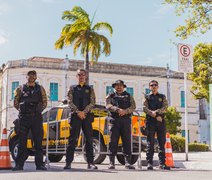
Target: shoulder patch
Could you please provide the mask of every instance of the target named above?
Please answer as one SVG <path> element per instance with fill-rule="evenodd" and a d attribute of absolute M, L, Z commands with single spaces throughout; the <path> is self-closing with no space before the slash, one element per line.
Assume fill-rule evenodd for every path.
<path fill-rule="evenodd" d="M 89 89 L 85 89 L 85 93 L 90 93 L 90 90 Z"/>
<path fill-rule="evenodd" d="M 158 101 L 159 100 L 161 103 L 163 100 L 163 98 L 159 97 Z"/>

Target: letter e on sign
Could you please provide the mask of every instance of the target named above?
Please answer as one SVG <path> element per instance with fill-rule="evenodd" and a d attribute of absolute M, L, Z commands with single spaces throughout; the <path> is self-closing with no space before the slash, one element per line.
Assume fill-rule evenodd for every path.
<path fill-rule="evenodd" d="M 192 46 L 184 44 L 178 44 L 178 69 L 180 72 L 184 72 L 189 73 L 193 72 L 193 50 Z"/>

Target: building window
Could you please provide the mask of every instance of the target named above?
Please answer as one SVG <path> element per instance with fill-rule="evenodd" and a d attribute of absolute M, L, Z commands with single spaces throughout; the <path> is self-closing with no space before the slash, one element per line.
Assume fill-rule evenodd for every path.
<path fill-rule="evenodd" d="M 58 83 L 50 83 L 50 100 L 53 101 L 58 101 Z"/>
<path fill-rule="evenodd" d="M 185 137 L 185 130 L 182 130 L 181 133 L 182 133 L 182 137 Z M 188 129 L 188 141 L 190 144 L 190 134 Z"/>
<path fill-rule="evenodd" d="M 199 102 L 199 107 L 200 119 L 202 119 L 206 120 L 207 118 L 207 112 L 206 111 L 207 103 L 205 99 L 200 99 Z"/>
<path fill-rule="evenodd" d="M 16 82 L 12 82 L 12 97 L 11 95 L 13 101 L 14 98 L 14 93 L 15 89 L 19 86 L 19 82 L 17 80 Z"/>
<path fill-rule="evenodd" d="M 145 89 L 145 94 L 150 94 L 151 90 L 148 88 Z"/>
<path fill-rule="evenodd" d="M 106 95 L 108 95 L 110 93 L 114 92 L 114 90 L 112 86 L 106 86 Z"/>
<path fill-rule="evenodd" d="M 185 91 L 181 91 L 181 107 L 183 107 L 184 109 L 185 105 Z"/>
<path fill-rule="evenodd" d="M 127 87 L 126 90 L 132 97 L 134 95 L 134 91 L 132 87 Z"/>

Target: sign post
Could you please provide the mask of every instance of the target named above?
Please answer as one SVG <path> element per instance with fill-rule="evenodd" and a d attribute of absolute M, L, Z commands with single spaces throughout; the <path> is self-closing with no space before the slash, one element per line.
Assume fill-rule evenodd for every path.
<path fill-rule="evenodd" d="M 188 117 L 187 106 L 187 73 L 189 73 L 193 72 L 193 50 L 192 46 L 184 44 L 178 44 L 178 69 L 179 71 L 184 73 L 184 84 L 185 102 L 185 137 L 185 145 L 186 161 L 188 161 L 188 122 L 187 115 Z"/>
<path fill-rule="evenodd" d="M 210 110 L 210 149 L 212 152 L 212 84 L 210 84 L 209 87 L 209 96 Z"/>

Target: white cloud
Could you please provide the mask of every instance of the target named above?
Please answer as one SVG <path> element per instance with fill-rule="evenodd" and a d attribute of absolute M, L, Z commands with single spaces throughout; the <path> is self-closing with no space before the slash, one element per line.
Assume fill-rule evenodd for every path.
<path fill-rule="evenodd" d="M 4 44 L 8 42 L 8 40 L 5 36 L 0 34 L 0 45 Z"/>

